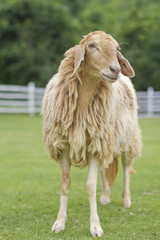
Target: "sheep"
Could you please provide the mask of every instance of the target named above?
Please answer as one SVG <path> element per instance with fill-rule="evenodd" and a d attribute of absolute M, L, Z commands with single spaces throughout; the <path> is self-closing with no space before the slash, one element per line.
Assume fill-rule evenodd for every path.
<path fill-rule="evenodd" d="M 90 231 L 91 235 L 101 237 L 103 233 L 97 211 L 96 195 L 97 175 L 100 171 L 102 190 L 102 194 L 100 200 L 101 204 L 106 204 L 110 202 L 110 188 L 113 184 L 118 170 L 118 158 L 122 157 L 124 176 L 123 205 L 127 208 L 131 206 L 131 198 L 129 182 L 130 173 L 134 159 L 141 155 L 142 144 L 141 137 L 141 132 L 138 124 L 137 115 L 137 107 L 135 91 L 129 77 L 135 76 L 134 71 L 127 59 L 120 53 L 120 48 L 118 42 L 110 35 L 102 31 L 96 31 L 90 33 L 83 38 L 78 45 L 71 48 L 65 53 L 65 57 L 61 63 L 58 72 L 49 82 L 46 89 L 42 104 L 42 110 L 44 141 L 49 152 L 50 158 L 56 160 L 62 168 L 61 185 L 60 206 L 57 218 L 52 228 L 52 232 L 59 232 L 65 229 L 65 224 L 67 216 L 67 204 L 69 189 L 71 181 L 70 176 L 70 165 L 82 168 L 88 165 L 87 191 L 89 196 L 90 208 Z"/>

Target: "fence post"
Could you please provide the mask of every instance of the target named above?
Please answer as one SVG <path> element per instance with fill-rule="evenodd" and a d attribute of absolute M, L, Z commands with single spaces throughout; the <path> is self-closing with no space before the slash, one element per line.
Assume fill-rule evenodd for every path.
<path fill-rule="evenodd" d="M 152 87 L 148 87 L 147 92 L 147 115 L 148 117 L 152 117 L 154 112 L 154 102 L 153 104 L 154 98 L 154 89 Z"/>
<path fill-rule="evenodd" d="M 30 116 L 34 116 L 35 112 L 35 84 L 32 82 L 31 81 L 28 85 L 28 113 Z"/>

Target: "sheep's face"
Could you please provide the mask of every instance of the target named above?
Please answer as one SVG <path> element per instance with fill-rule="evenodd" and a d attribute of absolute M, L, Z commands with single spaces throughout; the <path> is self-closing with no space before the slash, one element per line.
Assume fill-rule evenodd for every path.
<path fill-rule="evenodd" d="M 84 62 L 85 66 L 87 67 L 86 70 L 89 69 L 89 75 L 91 75 L 99 79 L 103 78 L 105 80 L 109 82 L 114 82 L 119 78 L 121 69 L 117 58 L 117 51 L 119 47 L 118 43 L 110 36 L 106 34 L 96 34 L 98 35 L 94 35 L 88 39 L 88 40 L 85 44 L 85 50 L 86 54 Z"/>
<path fill-rule="evenodd" d="M 107 81 L 112 83 L 119 79 L 121 72 L 125 75 L 131 77 L 135 76 L 134 75 L 134 71 L 129 63 L 118 50 L 120 50 L 119 44 L 117 42 L 113 37 L 106 33 L 99 31 L 88 34 L 80 43 L 77 48 L 77 56 L 75 57 L 76 61 L 75 65 L 77 69 L 75 70 L 77 70 L 80 65 L 81 62 L 83 62 L 83 67 L 84 71 L 87 76 L 87 77 L 92 78 L 99 80 L 103 79 Z"/>

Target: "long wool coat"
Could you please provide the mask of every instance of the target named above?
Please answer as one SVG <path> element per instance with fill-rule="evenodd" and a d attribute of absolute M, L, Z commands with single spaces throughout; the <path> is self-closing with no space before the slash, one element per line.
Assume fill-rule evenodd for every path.
<path fill-rule="evenodd" d="M 137 118 L 137 107 L 135 91 L 129 78 L 122 75 L 120 79 L 113 84 L 107 82 L 103 80 L 99 81 L 95 90 L 86 105 L 85 109 L 81 109 L 78 104 L 79 100 L 79 92 L 80 86 L 83 87 L 83 80 L 78 77 L 79 75 L 73 75 L 74 65 L 74 54 L 76 46 L 69 50 L 61 64 L 58 72 L 49 82 L 47 86 L 43 100 L 42 109 L 44 140 L 51 158 L 53 158 L 60 163 L 61 161 L 61 154 L 66 144 L 69 144 L 70 150 L 70 157 L 72 165 L 77 166 L 82 168 L 88 164 L 87 159 L 87 155 L 89 152 L 93 154 L 99 159 L 101 167 L 107 167 L 112 161 L 114 156 L 118 157 L 125 151 L 128 158 L 128 162 L 132 162 L 134 158 L 141 154 L 141 136 Z M 83 66 L 81 66 L 79 72 L 83 72 Z"/>

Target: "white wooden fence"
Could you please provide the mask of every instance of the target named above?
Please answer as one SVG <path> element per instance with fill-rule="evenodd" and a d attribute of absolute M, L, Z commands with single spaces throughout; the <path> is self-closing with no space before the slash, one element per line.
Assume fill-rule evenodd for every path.
<path fill-rule="evenodd" d="M 40 113 L 41 109 L 41 102 L 44 92 L 44 88 L 36 88 L 34 83 L 30 82 L 28 86 L 8 85 L 0 85 L 0 113 L 26 113 L 32 116 L 36 113 Z"/>
<path fill-rule="evenodd" d="M 149 87 L 146 92 L 137 92 L 137 97 L 139 109 L 138 108 L 139 116 L 144 117 L 160 117 L 160 91 L 153 91 L 155 90 L 151 87 Z"/>
<path fill-rule="evenodd" d="M 44 94 L 44 88 L 36 88 L 34 83 L 30 82 L 27 86 L 5 85 L 0 85 L 0 113 L 26 113 L 32 116 L 37 113 L 40 113 L 41 109 L 41 101 Z M 156 117 L 156 116 L 160 117 L 160 91 L 156 91 L 151 87 L 150 86 L 146 92 L 137 92 L 137 97 L 139 108 L 139 116 L 146 117 Z"/>

